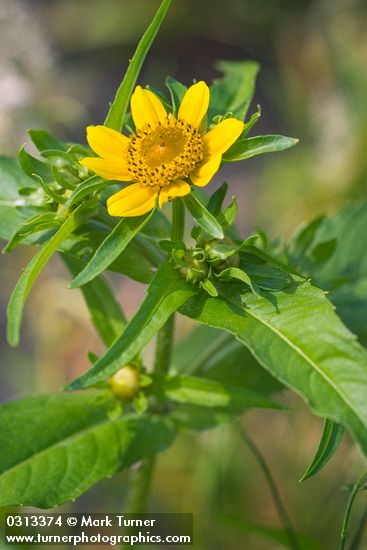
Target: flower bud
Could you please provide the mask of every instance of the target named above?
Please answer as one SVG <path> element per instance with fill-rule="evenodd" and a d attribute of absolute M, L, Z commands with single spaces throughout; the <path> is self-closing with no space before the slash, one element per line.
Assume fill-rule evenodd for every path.
<path fill-rule="evenodd" d="M 204 258 L 204 254 L 196 255 L 191 255 L 190 253 L 186 253 L 181 259 L 182 263 L 178 270 L 181 275 L 189 282 L 196 284 L 204 280 L 208 277 L 209 273 L 209 267 L 207 263 Z"/>
<path fill-rule="evenodd" d="M 139 391 L 139 379 L 140 375 L 139 370 L 132 366 L 128 364 L 119 370 L 114 374 L 110 380 L 111 387 L 114 394 L 119 398 L 125 401 L 130 401 L 136 396 Z"/>
<path fill-rule="evenodd" d="M 230 267 L 238 267 L 240 262 L 240 257 L 237 251 L 237 246 L 229 238 L 225 237 L 224 239 L 214 239 L 205 243 L 204 248 L 206 258 L 215 271 L 220 272 Z"/>

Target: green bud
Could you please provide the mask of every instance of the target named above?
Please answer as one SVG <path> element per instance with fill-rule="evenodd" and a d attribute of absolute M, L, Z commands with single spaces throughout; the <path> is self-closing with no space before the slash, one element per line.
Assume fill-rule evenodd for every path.
<path fill-rule="evenodd" d="M 204 255 L 196 257 L 193 257 L 188 253 L 182 257 L 183 265 L 180 266 L 178 270 L 181 275 L 189 282 L 196 284 L 202 281 L 208 277 L 209 273 L 209 266 L 205 260 Z"/>
<path fill-rule="evenodd" d="M 238 248 L 236 244 L 228 238 L 222 239 L 214 239 L 204 244 L 204 249 L 207 262 L 208 261 L 215 271 L 220 272 L 230 267 L 238 267 L 240 262 L 240 257 L 237 248 Z"/>

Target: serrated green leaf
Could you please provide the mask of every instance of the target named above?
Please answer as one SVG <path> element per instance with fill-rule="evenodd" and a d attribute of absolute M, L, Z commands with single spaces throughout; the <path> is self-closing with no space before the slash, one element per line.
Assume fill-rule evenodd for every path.
<path fill-rule="evenodd" d="M 328 301 L 323 292 L 300 279 L 295 278 L 293 284 L 282 291 L 270 294 L 266 293 L 260 298 L 249 293 L 242 295 L 243 289 L 236 284 L 223 284 L 220 290 L 222 298 L 211 298 L 201 295 L 188 302 L 179 309 L 184 314 L 210 326 L 223 329 L 235 335 L 237 339 L 250 349 L 260 363 L 282 382 L 302 396 L 316 414 L 344 425 L 350 432 L 365 454 L 367 454 L 367 402 L 365 398 L 367 390 L 367 352 L 345 327 L 335 313 L 333 307 Z"/>
<path fill-rule="evenodd" d="M 22 318 L 24 304 L 33 284 L 44 267 L 50 258 L 56 251 L 62 242 L 92 214 L 96 204 L 94 203 L 84 203 L 77 208 L 66 220 L 60 228 L 32 259 L 19 278 L 15 288 L 12 293 L 8 304 L 7 313 L 8 324 L 7 327 L 7 336 L 9 344 L 13 346 L 17 345 L 19 341 L 19 334 Z"/>
<path fill-rule="evenodd" d="M 222 78 L 214 82 L 211 88 L 211 96 L 208 117 L 210 121 L 215 115 L 223 115 L 229 112 L 236 118 L 243 120 L 246 115 L 253 97 L 255 89 L 255 83 L 259 68 L 259 64 L 252 61 L 220 61 L 216 64 L 216 68 L 224 74 Z"/>
<path fill-rule="evenodd" d="M 174 437 L 174 430 L 170 420 L 151 416 L 120 416 L 119 405 L 115 398 L 104 390 L 80 393 L 28 398 L 0 406 L 0 437 L 2 450 L 0 460 L 0 506 L 17 505 L 29 505 L 44 508 L 50 508 L 76 498 L 101 479 L 112 475 L 142 459 L 153 456 L 170 445 Z"/>
<path fill-rule="evenodd" d="M 165 81 L 165 83 L 170 93 L 173 108 L 173 112 L 176 117 L 178 112 L 180 105 L 187 90 L 187 87 L 183 85 L 183 84 L 172 77 L 168 76 Z"/>
<path fill-rule="evenodd" d="M 251 408 L 268 408 L 281 409 L 281 406 L 259 394 L 245 389 L 204 378 L 185 375 L 174 376 L 171 375 L 163 377 L 154 377 L 155 383 L 151 390 L 157 393 L 162 398 L 168 399 L 178 403 L 196 405 L 207 407 L 225 408 L 240 413 L 245 410 Z"/>
<path fill-rule="evenodd" d="M 299 140 L 297 139 L 279 135 L 265 135 L 263 136 L 259 136 L 247 138 L 239 138 L 223 155 L 223 161 L 229 162 L 233 162 L 247 159 L 260 154 L 283 151 L 297 144 Z"/>
<path fill-rule="evenodd" d="M 199 292 L 198 288 L 185 282 L 170 264 L 163 264 L 157 273 L 148 290 L 148 294 L 137 312 L 129 323 L 121 336 L 93 366 L 89 371 L 69 384 L 67 390 L 87 387 L 110 376 L 134 358 L 159 330 L 173 313 L 186 301 Z"/>
<path fill-rule="evenodd" d="M 110 346 L 121 334 L 127 322 L 120 305 L 116 300 L 110 287 L 106 279 L 101 275 L 89 283 L 85 284 L 81 289 L 86 304 L 90 313 L 92 322 L 105 345 Z M 63 255 L 63 259 L 70 272 L 74 276 L 82 270 L 86 263 L 67 255 Z"/>
<path fill-rule="evenodd" d="M 334 454 L 338 447 L 342 439 L 344 432 L 343 426 L 332 421 L 325 419 L 322 434 L 317 451 L 311 464 L 301 478 L 300 481 L 305 481 L 320 471 L 327 464 Z"/>
<path fill-rule="evenodd" d="M 110 266 L 113 262 L 124 250 L 133 238 L 138 234 L 154 213 L 153 210 L 142 216 L 130 218 L 123 218 L 115 227 L 98 248 L 90 261 L 85 267 L 82 272 L 77 275 L 71 284 L 71 288 L 75 288 L 84 285 Z"/>
<path fill-rule="evenodd" d="M 202 203 L 194 194 L 195 193 L 191 193 L 182 199 L 185 205 L 188 209 L 194 219 L 207 234 L 220 239 L 224 238 L 224 235 L 222 227 L 216 219 L 207 209 Z"/>
<path fill-rule="evenodd" d="M 122 82 L 111 105 L 104 123 L 105 125 L 118 131 L 122 129 L 129 101 L 144 61 L 170 5 L 171 0 L 163 0 L 152 21 L 139 43 L 133 57 L 130 62 Z"/>

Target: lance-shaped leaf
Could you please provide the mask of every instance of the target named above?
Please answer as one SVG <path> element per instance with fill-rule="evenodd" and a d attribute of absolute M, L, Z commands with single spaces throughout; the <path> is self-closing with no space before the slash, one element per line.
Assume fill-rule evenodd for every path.
<path fill-rule="evenodd" d="M 168 399 L 177 403 L 196 405 L 208 407 L 224 408 L 234 412 L 240 413 L 245 410 L 251 408 L 266 408 L 281 409 L 281 406 L 259 394 L 245 389 L 204 378 L 185 375 L 179 375 L 171 376 L 153 377 L 155 383 L 150 390 L 158 395 L 162 398 Z"/>
<path fill-rule="evenodd" d="M 225 181 L 211 196 L 209 199 L 207 206 L 208 211 L 216 217 L 221 213 L 222 206 L 228 190 L 228 185 Z"/>
<path fill-rule="evenodd" d="M 53 189 L 53 185 L 46 184 L 42 177 L 37 174 L 34 174 L 34 178 L 39 184 L 43 190 L 46 196 L 53 200 L 53 201 L 59 205 L 63 204 L 66 202 L 66 198 Z"/>
<path fill-rule="evenodd" d="M 140 460 L 154 455 L 169 446 L 174 437 L 174 429 L 169 419 L 140 415 L 120 416 L 119 404 L 111 394 L 101 391 L 78 393 L 29 398 L 0 406 L 0 442 L 2 451 L 0 458 L 0 506 L 17 505 L 29 505 L 44 508 L 50 508 L 76 498 L 101 479 L 111 476 Z"/>
<path fill-rule="evenodd" d="M 12 293 L 8 304 L 7 313 L 8 324 L 7 327 L 7 336 L 9 344 L 13 346 L 17 345 L 19 341 L 19 334 L 21 323 L 24 303 L 37 277 L 48 261 L 65 239 L 91 215 L 95 209 L 96 203 L 93 201 L 80 205 L 66 220 L 58 230 L 33 258 L 24 270 L 17 283 L 15 288 Z"/>
<path fill-rule="evenodd" d="M 283 151 L 297 144 L 299 140 L 294 138 L 278 135 L 265 135 L 263 136 L 259 136 L 248 138 L 239 139 L 224 153 L 223 158 L 224 161 L 231 162 L 247 159 L 260 154 Z"/>
<path fill-rule="evenodd" d="M 26 189 L 37 194 L 37 186 L 33 179 L 29 178 L 22 170 L 17 160 L 9 157 L 0 156 L 0 238 L 8 240 L 24 222 L 36 215 L 45 211 L 45 209 L 37 205 L 40 203 L 40 197 L 32 201 L 29 196 L 24 196 L 20 194 L 21 189 Z"/>
<path fill-rule="evenodd" d="M 334 454 L 343 438 L 344 430 L 343 426 L 332 421 L 325 419 L 324 425 L 322 434 L 317 451 L 311 464 L 301 478 L 300 481 L 304 481 L 317 473 L 327 464 Z"/>
<path fill-rule="evenodd" d="M 8 243 L 4 249 L 4 252 L 9 252 L 13 249 L 28 236 L 35 233 L 49 229 L 51 229 L 59 226 L 61 222 L 57 217 L 55 212 L 44 212 L 33 217 L 28 220 L 20 226 L 12 236 Z"/>
<path fill-rule="evenodd" d="M 109 270 L 126 275 L 134 280 L 146 284 L 150 283 L 157 270 L 157 264 L 155 256 L 151 249 L 153 243 L 144 241 L 137 242 L 137 237 L 127 247 L 121 255 L 110 265 Z M 61 251 L 76 257 L 86 262 L 91 259 L 95 251 L 110 232 L 110 228 L 107 228 L 95 219 L 92 219 L 81 227 L 77 232 L 72 235 L 64 242 L 60 248 Z"/>
<path fill-rule="evenodd" d="M 82 272 L 78 274 L 71 284 L 72 289 L 85 284 L 93 279 L 99 274 L 110 266 L 113 262 L 124 250 L 133 238 L 138 234 L 154 213 L 154 209 L 152 211 L 142 216 L 130 218 L 123 218 L 115 227 L 98 248 L 92 258 L 85 267 Z"/>
<path fill-rule="evenodd" d="M 285 388 L 259 364 L 249 350 L 242 345 L 232 334 L 203 325 L 197 325 L 191 333 L 174 347 L 172 359 L 172 372 L 179 373 L 193 374 L 218 381 L 227 384 L 243 388 L 268 396 Z"/>
<path fill-rule="evenodd" d="M 215 115 L 222 115 L 230 112 L 236 118 L 243 120 L 246 115 L 254 94 L 256 77 L 259 70 L 259 64 L 252 61 L 220 61 L 216 64 L 216 68 L 224 74 L 223 78 L 216 80 L 211 87 L 211 97 L 208 117 L 210 121 Z"/>
<path fill-rule="evenodd" d="M 18 156 L 20 164 L 25 174 L 34 179 L 38 181 L 36 176 L 41 177 L 44 182 L 48 183 L 53 181 L 53 176 L 51 171 L 50 164 L 39 160 L 33 157 L 27 152 L 23 146 L 20 150 Z"/>
<path fill-rule="evenodd" d="M 367 257 L 366 253 L 367 241 L 367 201 L 363 200 L 351 204 L 332 216 L 318 218 L 307 225 L 300 228 L 292 239 L 288 248 L 291 264 L 307 276 L 311 276 L 313 281 L 330 292 L 330 299 L 336 306 L 339 314 L 350 329 L 358 335 L 365 344 L 367 340 Z"/>
<path fill-rule="evenodd" d="M 64 207 L 64 211 L 68 211 L 72 206 L 76 204 L 89 195 L 98 191 L 105 189 L 110 183 L 97 176 L 92 176 L 78 185 L 74 192 L 70 196 L 65 203 Z"/>
<path fill-rule="evenodd" d="M 259 295 L 260 293 L 259 287 L 254 283 L 250 277 L 246 272 L 239 268 L 235 267 L 230 267 L 225 269 L 220 273 L 217 276 L 220 280 L 229 281 L 233 279 L 239 280 L 249 286 L 254 294 Z"/>
<path fill-rule="evenodd" d="M 289 273 L 283 271 L 276 266 L 267 265 L 263 265 L 256 263 L 252 263 L 251 261 L 241 260 L 241 266 L 249 276 L 254 286 L 264 290 L 273 291 L 281 290 L 287 287 L 292 283 L 292 279 Z M 258 292 L 253 289 L 255 294 Z"/>
<path fill-rule="evenodd" d="M 245 127 L 242 133 L 238 139 L 242 139 L 246 137 L 261 116 L 261 109 L 260 105 L 257 105 L 257 109 L 251 116 L 249 120 L 245 122 Z"/>
<path fill-rule="evenodd" d="M 83 296 L 91 317 L 92 323 L 106 346 L 110 346 L 121 334 L 126 324 L 126 320 L 120 305 L 116 300 L 110 287 L 106 279 L 101 275 L 82 287 Z M 66 265 L 72 274 L 74 276 L 82 270 L 86 263 L 67 255 L 63 255 L 63 259 Z"/>
<path fill-rule="evenodd" d="M 111 105 L 105 121 L 105 125 L 118 131 L 122 129 L 128 105 L 129 100 L 146 56 L 151 46 L 169 7 L 171 0 L 163 0 L 151 23 L 144 34 L 138 45 L 133 57 L 130 62 L 122 82 Z"/>
<path fill-rule="evenodd" d="M 44 152 L 42 151 L 53 150 L 66 151 L 68 148 L 68 144 L 59 140 L 52 135 L 48 132 L 44 130 L 29 130 L 28 133 L 33 143 L 40 153 Z"/>
<path fill-rule="evenodd" d="M 242 287 L 234 283 L 223 283 L 221 290 L 222 298 L 212 298 L 202 295 L 195 298 L 180 308 L 181 312 L 201 322 L 217 328 L 221 328 L 235 335 L 237 339 L 250 349 L 260 363 L 283 383 L 303 397 L 315 414 L 335 421 L 345 426 L 351 433 L 365 454 L 367 454 L 367 352 L 356 340 L 336 315 L 333 307 L 327 299 L 324 292 L 299 279 L 295 279 L 294 283 L 281 291 L 270 293 L 263 292 L 263 297 L 259 298 L 250 293 L 244 295 Z"/>
<path fill-rule="evenodd" d="M 194 219 L 207 234 L 212 236 L 216 238 L 222 239 L 224 236 L 223 230 L 221 226 L 214 216 L 212 215 L 202 203 L 194 194 L 195 193 L 191 193 L 182 199 L 185 205 L 188 209 Z"/>
<path fill-rule="evenodd" d="M 185 94 L 188 88 L 180 82 L 173 78 L 169 76 L 165 79 L 165 83 L 170 93 L 174 115 L 177 115 L 180 105 Z"/>
<path fill-rule="evenodd" d="M 199 292 L 198 288 L 187 283 L 175 270 L 170 264 L 163 264 L 150 285 L 147 296 L 137 312 L 131 320 L 122 334 L 99 360 L 94 364 L 92 368 L 83 375 L 72 382 L 67 389 L 77 389 L 91 385 L 110 376 L 134 358 L 153 337 L 175 311 L 191 297 Z"/>

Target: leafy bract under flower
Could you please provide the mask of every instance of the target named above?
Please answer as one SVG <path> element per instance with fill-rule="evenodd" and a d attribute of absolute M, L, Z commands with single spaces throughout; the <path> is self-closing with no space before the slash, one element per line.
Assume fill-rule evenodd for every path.
<path fill-rule="evenodd" d="M 87 131 L 87 139 L 90 146 L 99 157 L 85 157 L 80 163 L 105 179 L 126 182 L 131 184 L 109 198 L 107 204 L 109 214 L 113 216 L 137 216 L 142 215 L 152 209 L 158 200 L 159 206 L 176 197 L 181 197 L 190 193 L 192 184 L 202 187 L 208 184 L 219 168 L 223 154 L 237 139 L 244 129 L 244 123 L 234 118 L 227 118 L 205 133 L 202 129 L 202 123 L 208 109 L 210 96 L 209 87 L 201 80 L 186 91 L 179 109 L 177 118 L 168 113 L 158 97 L 151 91 L 137 86 L 131 98 L 131 113 L 137 132 L 128 137 L 105 126 L 88 126 Z"/>

